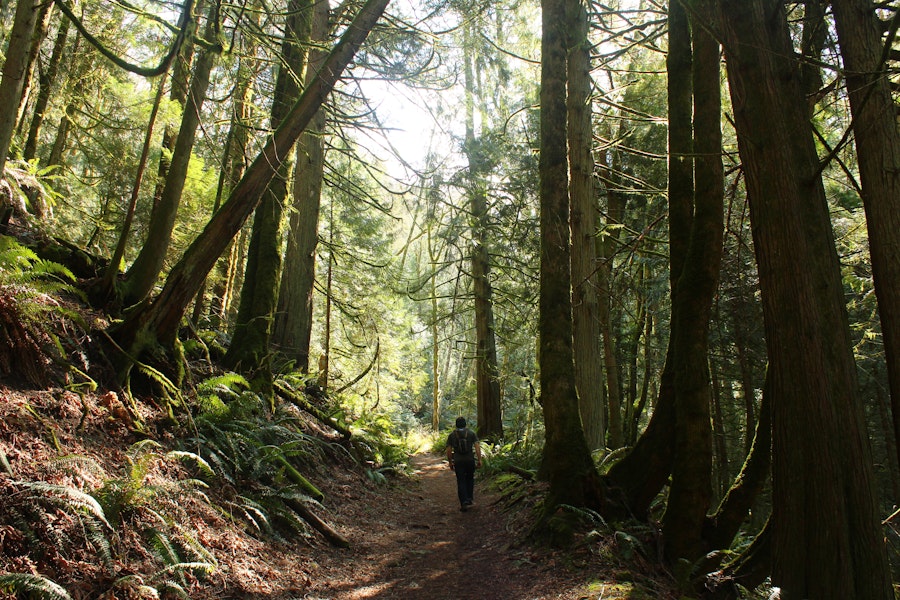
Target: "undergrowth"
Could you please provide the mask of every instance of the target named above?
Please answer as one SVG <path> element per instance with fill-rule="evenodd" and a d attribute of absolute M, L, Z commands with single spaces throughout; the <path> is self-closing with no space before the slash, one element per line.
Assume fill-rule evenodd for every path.
<path fill-rule="evenodd" d="M 52 366 L 66 363 L 68 353 L 64 350 L 60 337 L 72 323 L 79 323 L 78 315 L 59 301 L 59 297 L 80 295 L 73 285 L 74 276 L 68 269 L 59 264 L 41 259 L 31 250 L 7 236 L 0 236 L 0 375 L 16 374 L 37 387 L 46 387 L 54 380 Z"/>

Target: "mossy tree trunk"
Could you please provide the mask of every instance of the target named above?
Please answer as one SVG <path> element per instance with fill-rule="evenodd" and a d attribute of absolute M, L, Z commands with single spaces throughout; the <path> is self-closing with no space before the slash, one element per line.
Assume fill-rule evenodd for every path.
<path fill-rule="evenodd" d="M 122 287 L 122 298 L 124 306 L 131 306 L 141 301 L 152 291 L 162 271 L 171 240 L 183 191 L 186 184 L 188 169 L 198 128 L 201 120 L 201 111 L 209 85 L 211 73 L 221 49 L 214 38 L 217 27 L 218 12 L 213 5 L 208 14 L 204 37 L 210 45 L 204 48 L 196 62 L 185 104 L 180 125 L 160 197 L 153 205 L 146 237 L 139 253 L 127 272 Z"/>
<path fill-rule="evenodd" d="M 561 504 L 599 508 L 604 500 L 581 422 L 575 379 L 571 300 L 571 279 L 566 90 L 568 26 L 567 11 L 574 0 L 542 0 L 541 112 L 540 171 L 540 210 L 541 244 L 539 308 L 539 351 L 541 399 L 547 436 L 539 476 L 549 481 L 549 492 L 544 506 L 541 524 L 550 526 L 550 532 L 563 533 L 553 527 L 552 518 Z"/>
<path fill-rule="evenodd" d="M 280 232 L 283 216 L 283 207 L 288 203 L 288 184 L 291 168 L 291 160 L 285 159 L 278 168 L 255 212 L 249 246 L 247 262 L 235 329 L 224 363 L 231 368 L 251 375 L 256 387 L 271 393 L 271 366 L 268 361 L 270 336 L 278 295 L 278 286 L 281 273 L 281 237 Z M 312 18 L 312 4 L 307 0 L 291 0 L 288 5 L 281 55 L 282 59 L 276 80 L 271 116 L 272 127 L 277 127 L 300 95 L 300 84 L 306 63 L 306 50 L 309 44 Z"/>
<path fill-rule="evenodd" d="M 4 174 L 6 162 L 17 120 L 22 94 L 29 72 L 29 51 L 32 46 L 32 39 L 35 33 L 39 10 L 43 3 L 37 0 L 19 0 L 16 5 L 16 11 L 5 54 L 0 85 L 0 178 Z"/>

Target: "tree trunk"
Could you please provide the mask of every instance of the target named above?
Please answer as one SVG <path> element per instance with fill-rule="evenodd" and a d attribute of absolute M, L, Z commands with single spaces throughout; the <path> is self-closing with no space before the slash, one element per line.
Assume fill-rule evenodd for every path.
<path fill-rule="evenodd" d="M 181 198 L 186 183 L 188 168 L 200 122 L 202 104 L 205 100 L 211 72 L 221 48 L 215 45 L 214 35 L 217 15 L 215 8 L 210 8 L 205 36 L 210 45 L 204 48 L 196 64 L 177 137 L 162 194 L 152 209 L 146 239 L 136 259 L 126 273 L 122 297 L 125 306 L 131 306 L 141 301 L 150 293 L 162 271 L 174 228 Z"/>
<path fill-rule="evenodd" d="M 467 160 L 468 174 L 466 193 L 469 201 L 470 214 L 472 282 L 474 301 L 475 341 L 475 372 L 477 396 L 477 420 L 479 436 L 484 439 L 501 440 L 503 432 L 492 293 L 490 278 L 490 256 L 488 248 L 488 214 L 485 177 L 489 175 L 481 147 L 483 141 L 477 138 L 475 132 L 475 103 L 477 94 L 475 76 L 472 61 L 473 44 L 466 42 L 464 46 L 464 76 L 466 116 L 464 152 Z M 467 41 L 472 39 L 471 25 L 465 25 L 465 35 Z"/>
<path fill-rule="evenodd" d="M 891 398 L 895 438 L 900 439 L 900 133 L 897 128 L 896 105 L 892 97 L 892 85 L 885 62 L 888 50 L 895 40 L 890 38 L 885 46 L 882 39 L 879 20 L 871 0 L 834 0 L 832 4 L 847 83 L 867 227 L 875 293 L 877 299 Z"/>
<path fill-rule="evenodd" d="M 542 478 L 549 480 L 549 492 L 542 511 L 542 522 L 547 522 L 561 504 L 599 508 L 603 499 L 581 422 L 575 381 L 571 303 L 570 240 L 566 115 L 567 4 L 575 0 L 542 0 L 542 17 L 541 103 L 540 182 L 541 259 L 539 305 L 539 350 L 541 397 L 546 433 L 546 438 L 540 472 Z"/>
<path fill-rule="evenodd" d="M 313 320 L 316 256 L 325 156 L 324 144 L 325 112 L 320 110 L 314 117 L 306 131 L 302 134 L 298 143 L 294 179 L 294 209 L 290 216 L 287 246 L 272 337 L 272 341 L 284 355 L 296 361 L 296 368 L 303 373 L 309 373 L 309 359 Z M 329 28 L 329 6 L 327 1 L 315 2 L 310 36 L 313 42 L 322 43 L 327 39 Z M 313 48 L 309 54 L 306 81 L 311 81 L 327 55 L 324 51 Z"/>
<path fill-rule="evenodd" d="M 765 388 L 760 408 L 760 417 L 756 423 L 755 436 L 747 436 L 752 438 L 751 448 L 740 472 L 720 503 L 715 513 L 705 520 L 703 536 L 711 549 L 721 549 L 728 548 L 744 523 L 756 497 L 763 488 L 768 478 L 771 463 L 772 419 L 772 398 L 771 389 Z"/>
<path fill-rule="evenodd" d="M 250 119 L 254 90 L 251 84 L 258 63 L 251 50 L 241 60 L 238 70 L 238 78 L 227 146 L 222 159 L 222 172 L 220 178 L 220 190 L 224 196 L 237 185 L 243 175 L 247 165 L 247 149 L 249 142 Z M 245 235 L 240 235 L 237 241 L 231 241 L 217 264 L 217 276 L 210 304 L 210 326 L 227 332 L 234 316 L 233 312 L 235 290 L 243 285 L 238 274 L 244 264 Z M 220 201 L 214 212 L 218 211 Z"/>
<path fill-rule="evenodd" d="M 17 119 L 22 94 L 28 74 L 28 63 L 29 53 L 35 32 L 39 9 L 42 3 L 37 0 L 18 0 L 16 7 L 16 12 L 5 56 L 0 83 L 0 179 L 4 174 L 6 161 Z"/>
<path fill-rule="evenodd" d="M 172 269 L 164 284 L 162 291 L 156 298 L 132 311 L 126 320 L 114 333 L 120 345 L 131 351 L 131 356 L 138 357 L 158 344 L 170 345 L 174 344 L 178 326 L 190 302 L 199 290 L 209 271 L 256 207 L 277 169 L 334 86 L 337 80 L 380 17 L 389 0 L 368 0 L 348 27 L 319 72 L 266 143 L 222 206 Z"/>
<path fill-rule="evenodd" d="M 19 103 L 16 115 L 17 135 L 21 135 L 24 121 L 23 117 L 26 109 L 33 86 L 34 74 L 34 69 L 39 59 L 40 48 L 48 32 L 52 15 L 53 3 L 49 2 L 43 2 L 38 9 L 35 27 L 27 59 L 26 70 L 24 77 L 23 88 L 20 95 Z"/>
<path fill-rule="evenodd" d="M 772 0 L 718 0 L 740 156 L 744 167 L 760 281 L 773 399 L 773 457 L 772 582 L 781 588 L 784 600 L 803 598 L 887 599 L 893 596 L 877 508 L 871 454 L 859 395 L 839 266 L 806 101 L 802 91 L 783 4 Z"/>
<path fill-rule="evenodd" d="M 55 43 L 46 69 L 41 75 L 39 81 L 39 90 L 35 102 L 34 109 L 23 153 L 23 158 L 28 161 L 36 157 L 37 147 L 40 132 L 59 68 L 65 49 L 70 23 L 68 18 L 62 17 L 60 21 Z"/>
<path fill-rule="evenodd" d="M 692 94 L 690 31 L 686 13 L 679 2 L 670 2 L 669 7 L 669 48 L 667 56 L 669 128 L 669 208 L 670 292 L 673 308 L 678 304 L 679 276 L 684 267 L 691 228 L 694 184 L 693 179 Z M 611 467 L 606 476 L 607 484 L 616 491 L 610 494 L 611 500 L 608 516 L 647 519 L 651 503 L 666 483 L 672 470 L 675 440 L 675 370 L 674 341 L 679 313 L 673 309 L 670 326 L 671 331 L 655 409 L 646 428 L 631 451 Z"/>
<path fill-rule="evenodd" d="M 175 58 L 172 73 L 169 99 L 174 102 L 184 111 L 191 83 L 191 69 L 194 51 L 194 41 L 193 37 L 196 29 L 196 18 L 191 18 L 186 25 L 189 29 L 185 37 L 186 42 L 181 45 Z M 157 178 L 152 205 L 154 209 L 161 201 L 168 178 L 178 133 L 172 124 L 167 123 L 162 135 L 161 150 L 157 171 Z M 203 11 L 204 0 L 198 0 L 191 10 L 198 15 Z"/>
<path fill-rule="evenodd" d="M 588 21 L 586 8 L 582 2 L 572 2 L 576 14 L 570 15 L 570 33 L 568 69 L 568 98 L 567 102 L 572 208 L 572 278 L 575 373 L 581 416 L 589 448 L 593 450 L 605 447 L 606 409 L 602 393 L 602 358 L 600 354 L 601 337 L 600 333 L 596 244 L 599 214 L 593 181 L 594 175 L 594 164 L 592 152 L 592 116 L 591 45 L 588 39 Z"/>
<path fill-rule="evenodd" d="M 256 373 L 255 387 L 268 393 L 271 389 L 271 369 L 268 363 L 270 334 L 278 297 L 278 286 L 281 273 L 281 239 L 280 232 L 284 208 L 288 198 L 288 182 L 292 165 L 290 160 L 284 160 L 271 181 L 254 216 L 244 281 L 235 329 L 225 362 L 230 368 L 247 373 Z M 277 127 L 300 95 L 300 82 L 306 62 L 305 46 L 309 44 L 313 9 L 309 0 L 290 0 L 288 7 L 281 52 L 282 60 L 277 76 L 271 114 L 272 128 Z"/>
<path fill-rule="evenodd" d="M 692 2 L 691 28 L 693 47 L 692 71 L 693 91 L 693 140 L 695 173 L 694 210 L 686 256 L 678 282 L 678 292 L 673 301 L 673 327 L 675 371 L 675 451 L 671 486 L 663 523 L 666 557 L 670 562 L 682 558 L 694 561 L 708 552 L 702 533 L 704 521 L 712 500 L 712 439 L 710 407 L 712 402 L 709 366 L 709 321 L 717 287 L 722 254 L 724 178 L 721 156 L 721 98 L 719 72 L 719 47 L 698 16 L 708 14 L 704 1 Z"/>

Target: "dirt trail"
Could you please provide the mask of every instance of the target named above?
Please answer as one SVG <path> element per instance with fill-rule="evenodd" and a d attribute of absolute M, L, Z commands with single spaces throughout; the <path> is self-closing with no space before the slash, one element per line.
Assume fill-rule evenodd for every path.
<path fill-rule="evenodd" d="M 455 477 L 441 458 L 433 455 L 419 455 L 414 458 L 416 483 L 408 488 L 393 490 L 384 496 L 384 505 L 368 507 L 373 517 L 365 526 L 365 530 L 354 533 L 355 542 L 350 550 L 321 557 L 320 570 L 314 577 L 315 583 L 304 598 L 338 600 L 386 599 L 423 600 L 524 600 L 563 599 L 587 597 L 572 589 L 572 582 L 559 577 L 561 568 L 552 564 L 552 559 L 538 559 L 528 548 L 512 548 L 513 535 L 506 530 L 507 516 L 496 507 L 496 497 L 485 490 L 485 485 L 476 480 L 475 505 L 468 512 L 460 512 L 456 498 Z"/>

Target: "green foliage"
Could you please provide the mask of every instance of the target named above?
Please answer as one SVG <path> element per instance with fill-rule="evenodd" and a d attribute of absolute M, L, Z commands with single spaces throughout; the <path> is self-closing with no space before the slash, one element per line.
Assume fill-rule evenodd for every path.
<path fill-rule="evenodd" d="M 185 441 L 186 446 L 196 450 L 194 461 L 203 461 L 202 476 L 210 480 L 219 479 L 247 491 L 228 501 L 227 509 L 244 521 L 250 530 L 262 535 L 277 536 L 281 533 L 308 536 L 307 525 L 291 506 L 293 502 L 313 502 L 323 496 L 302 474 L 312 466 L 323 464 L 330 445 L 304 432 L 295 414 L 281 407 L 269 415 L 266 402 L 257 394 L 251 392 L 246 378 L 233 373 L 228 373 L 202 381 L 197 387 L 196 435 Z"/>
<path fill-rule="evenodd" d="M 490 445 L 482 442 L 483 468 L 486 474 L 494 474 L 506 471 L 512 466 L 536 473 L 541 463 L 542 446 L 535 444 L 529 444 L 518 440 L 501 445 Z"/>
<path fill-rule="evenodd" d="M 181 451 L 170 453 L 163 453 L 159 444 L 152 440 L 147 439 L 132 445 L 127 454 L 127 470 L 123 477 L 107 479 L 98 491 L 98 498 L 109 518 L 114 521 L 118 521 L 144 507 L 157 506 L 161 497 L 178 497 L 186 493 L 196 493 L 197 489 L 207 486 L 202 481 L 191 479 L 172 482 L 165 480 L 159 483 L 153 483 L 148 479 L 151 468 L 159 461 L 188 459 L 202 470 L 211 471 L 211 467 L 200 457 L 194 454 Z"/>
<path fill-rule="evenodd" d="M 91 495 L 69 486 L 58 485 L 42 482 L 17 482 L 18 485 L 31 492 L 33 498 L 43 498 L 53 505 L 63 510 L 73 513 L 82 513 L 97 520 L 111 529 L 110 525 L 107 520 L 103 509 L 98 501 Z"/>
<path fill-rule="evenodd" d="M 88 543 L 107 567 L 112 567 L 111 537 L 113 532 L 99 503 L 92 495 L 75 487 L 39 482 L 20 481 L 10 484 L 23 491 L 10 495 L 10 501 L 5 504 L 0 512 L 5 520 L 21 533 L 29 551 L 35 555 L 51 557 Z M 69 515 L 69 519 L 59 520 L 59 514 Z"/>
<path fill-rule="evenodd" d="M 9 593 L 14 594 L 18 597 L 26 597 L 41 600 L 71 600 L 69 593 L 61 586 L 47 578 L 37 575 L 19 573 L 15 574 L 0 575 L 0 590 Z"/>
<path fill-rule="evenodd" d="M 36 159 L 29 161 L 15 159 L 7 162 L 4 172 L 5 179 L 10 184 L 12 193 L 16 198 L 16 203 L 26 208 L 29 214 L 34 215 L 41 219 L 49 218 L 57 201 L 61 196 L 54 188 L 52 184 L 59 178 L 55 173 L 59 166 L 40 167 Z"/>
<path fill-rule="evenodd" d="M 57 332 L 68 321 L 80 322 L 76 314 L 57 299 L 61 296 L 79 294 L 72 284 L 75 276 L 62 265 L 41 259 L 30 249 L 21 245 L 10 237 L 0 235 L 0 374 L 16 373 L 38 387 L 47 385 L 50 380 L 52 363 L 65 364 L 67 356 Z"/>
<path fill-rule="evenodd" d="M 357 419 L 353 424 L 354 438 L 354 446 L 365 453 L 370 461 L 378 467 L 389 467 L 393 470 L 407 468 L 410 450 L 405 439 L 397 435 L 394 425 L 387 415 L 380 413 L 371 413 Z M 381 481 L 374 471 L 370 477 L 375 481 Z"/>

